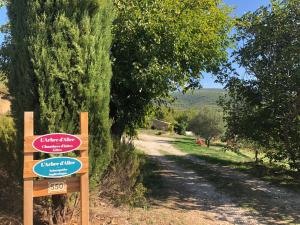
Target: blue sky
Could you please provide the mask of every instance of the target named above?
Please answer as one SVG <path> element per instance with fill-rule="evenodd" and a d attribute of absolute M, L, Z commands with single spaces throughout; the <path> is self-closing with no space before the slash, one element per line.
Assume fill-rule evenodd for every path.
<path fill-rule="evenodd" d="M 269 0 L 224 0 L 225 3 L 230 6 L 234 8 L 234 10 L 233 14 L 237 16 L 240 16 L 249 11 L 254 11 L 262 5 L 267 5 L 269 4 Z M 211 75 L 207 74 L 204 74 L 204 78 L 201 82 L 202 86 L 205 88 L 222 88 L 222 85 L 218 84 L 213 81 L 215 80 Z M 8 20 L 6 13 L 6 9 L 1 7 L 0 12 L 0 25 L 5 24 Z M 3 40 L 3 36 L 4 35 L 0 34 L 0 42 L 4 41 Z"/>
<path fill-rule="evenodd" d="M 0 9 L 0 25 L 6 24 L 8 20 L 7 13 L 6 7 L 5 9 L 4 7 Z M 0 44 L 3 40 L 3 36 L 1 32 L 0 35 Z"/>
<path fill-rule="evenodd" d="M 271 3 L 270 2 L 269 0 L 224 0 L 225 3 L 233 8 L 234 8 L 233 15 L 237 16 L 241 16 L 247 12 L 250 11 L 254 11 L 263 5 L 267 5 Z M 215 84 L 215 80 L 213 76 L 209 74 L 204 74 L 204 78 L 201 82 L 201 83 L 204 88 L 220 88 L 224 87 L 220 84 L 216 83 Z M 242 69 L 238 70 L 242 72 L 244 70 Z"/>

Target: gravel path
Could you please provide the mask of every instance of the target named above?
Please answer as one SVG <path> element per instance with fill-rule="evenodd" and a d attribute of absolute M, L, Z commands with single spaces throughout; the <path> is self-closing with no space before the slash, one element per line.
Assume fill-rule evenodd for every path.
<path fill-rule="evenodd" d="M 159 205 L 176 209 L 177 208 L 188 210 L 196 210 L 214 213 L 216 221 L 226 221 L 232 224 L 299 224 L 300 198 L 298 194 L 288 192 L 284 189 L 275 187 L 263 181 L 254 178 L 246 174 L 237 171 L 230 168 L 206 162 L 195 157 L 188 155 L 177 149 L 171 144 L 174 139 L 161 136 L 156 136 L 145 134 L 140 134 L 138 139 L 134 142 L 137 148 L 141 149 L 148 155 L 156 160 L 161 164 L 164 171 L 161 173 L 168 186 L 169 198 L 157 203 Z M 231 195 L 219 191 L 214 185 L 205 178 L 210 175 L 201 176 L 193 170 L 188 170 L 166 157 L 165 154 L 180 156 L 188 160 L 196 166 L 209 168 L 212 172 L 216 173 L 223 179 L 232 179 L 236 182 L 238 182 L 249 192 L 249 196 L 245 195 L 242 199 L 237 199 Z M 253 210 L 240 207 L 241 203 L 249 201 L 255 202 L 257 209 Z M 285 220 L 278 219 L 279 214 Z M 281 211 L 285 211 L 285 214 L 281 215 Z"/>

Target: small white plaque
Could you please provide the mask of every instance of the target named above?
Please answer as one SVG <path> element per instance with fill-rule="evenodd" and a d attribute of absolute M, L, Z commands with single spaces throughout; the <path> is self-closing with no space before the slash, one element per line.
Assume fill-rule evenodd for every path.
<path fill-rule="evenodd" d="M 61 181 L 59 182 L 48 182 L 48 193 L 62 193 L 67 192 L 67 185 L 65 181 Z"/>

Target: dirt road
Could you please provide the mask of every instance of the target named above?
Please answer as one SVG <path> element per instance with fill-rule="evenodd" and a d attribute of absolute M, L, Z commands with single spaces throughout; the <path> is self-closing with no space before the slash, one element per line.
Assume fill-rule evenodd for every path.
<path fill-rule="evenodd" d="M 209 214 L 213 224 L 300 224 L 300 197 L 299 195 L 271 185 L 263 181 L 254 178 L 250 176 L 226 167 L 208 163 L 197 158 L 186 154 L 177 149 L 171 144 L 174 140 L 170 138 L 145 134 L 140 134 L 138 139 L 135 142 L 136 147 L 142 150 L 152 158 L 160 163 L 162 167 L 160 173 L 163 177 L 166 184 L 166 190 L 161 190 L 168 192 L 168 197 L 162 200 L 155 200 L 156 207 L 163 207 L 174 211 L 174 217 L 176 213 L 179 209 L 183 215 L 192 213 L 195 221 L 202 219 L 204 215 Z M 167 155 L 180 157 L 189 162 L 190 166 L 188 167 L 180 165 Z M 194 170 L 193 167 L 198 169 L 199 167 L 204 168 L 207 173 L 200 174 L 198 170 Z M 216 182 L 210 182 L 210 176 L 216 176 Z M 226 182 L 236 185 L 230 190 Z M 225 186 L 220 188 L 218 185 L 218 179 Z M 196 224 L 194 223 L 181 223 L 184 224 Z M 236 189 L 237 184 L 240 189 Z"/>

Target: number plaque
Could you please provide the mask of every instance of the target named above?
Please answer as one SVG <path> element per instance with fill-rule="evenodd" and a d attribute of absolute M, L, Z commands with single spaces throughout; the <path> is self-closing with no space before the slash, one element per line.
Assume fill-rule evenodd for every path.
<path fill-rule="evenodd" d="M 48 191 L 49 195 L 51 193 L 67 193 L 67 183 L 64 181 L 60 181 L 62 182 L 48 182 Z"/>

